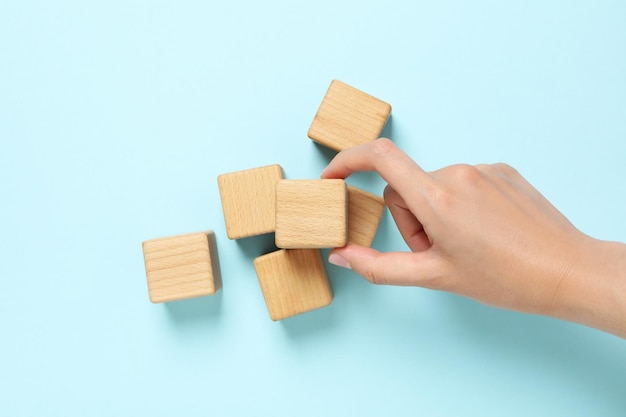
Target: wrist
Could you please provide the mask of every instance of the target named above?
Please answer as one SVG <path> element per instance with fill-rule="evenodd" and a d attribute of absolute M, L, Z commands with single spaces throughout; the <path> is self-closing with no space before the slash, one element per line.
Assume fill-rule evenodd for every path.
<path fill-rule="evenodd" d="M 585 236 L 578 245 L 577 258 L 568 275 L 563 280 L 557 289 L 548 315 L 592 327 L 626 338 L 626 244 L 596 240 Z"/>

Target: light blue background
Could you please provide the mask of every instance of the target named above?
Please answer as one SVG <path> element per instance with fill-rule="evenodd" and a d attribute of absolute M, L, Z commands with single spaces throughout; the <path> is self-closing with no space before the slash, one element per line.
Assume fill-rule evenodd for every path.
<path fill-rule="evenodd" d="M 497 310 L 452 295 L 413 288 L 374 287 L 350 272 L 328 266 L 336 296 L 332 306 L 275 324 L 269 319 L 251 261 L 272 246 L 267 237 L 236 242 L 226 239 L 216 179 L 222 173 L 279 162 L 289 178 L 316 178 L 333 153 L 313 144 L 305 134 L 331 79 L 338 78 L 393 104 L 393 119 L 384 132 L 428 170 L 459 162 L 507 162 L 515 166 L 583 231 L 603 239 L 626 241 L 626 4 L 622 1 L 307 1 L 177 1 L 36 2 L 4 0 L 0 8 L 0 416 L 193 415 L 526 416 L 530 415 L 623 416 L 626 412 L 626 343 L 621 339 L 569 323 Z M 155 306 L 148 301 L 141 245 L 145 239 L 208 229 L 216 230 L 225 290 L 212 297 Z M 385 215 L 374 246 L 384 251 L 406 248 L 389 215 Z M 351 182 L 379 193 L 385 185 L 375 174 L 359 174 Z"/>

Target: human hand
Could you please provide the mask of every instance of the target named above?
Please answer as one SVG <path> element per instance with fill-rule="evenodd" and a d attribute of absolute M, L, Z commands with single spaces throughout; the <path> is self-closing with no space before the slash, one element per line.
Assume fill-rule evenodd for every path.
<path fill-rule="evenodd" d="M 385 200 L 400 232 L 412 252 L 381 253 L 373 249 L 355 245 L 334 249 L 328 258 L 331 263 L 350 268 L 375 284 L 410 285 L 446 291 L 473 298 L 485 304 L 524 312 L 546 314 L 579 322 L 626 335 L 625 315 L 617 319 L 597 305 L 612 301 L 606 295 L 607 285 L 591 278 L 597 275 L 597 260 L 591 261 L 599 252 L 606 263 L 621 258 L 621 273 L 626 272 L 624 245 L 597 241 L 579 231 L 529 183 L 514 169 L 505 164 L 483 165 L 456 165 L 428 173 L 387 139 L 380 139 L 339 153 L 322 173 L 322 178 L 345 178 L 355 171 L 377 171 L 388 183 L 384 193 Z M 613 301 L 623 314 L 625 301 L 623 297 Z M 618 281 L 620 289 L 626 289 L 625 278 Z"/>

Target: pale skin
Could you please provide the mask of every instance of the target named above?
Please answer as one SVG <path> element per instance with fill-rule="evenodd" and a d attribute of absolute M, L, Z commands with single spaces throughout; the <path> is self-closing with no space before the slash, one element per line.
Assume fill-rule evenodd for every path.
<path fill-rule="evenodd" d="M 356 171 L 377 171 L 388 184 L 384 193 L 385 200 L 402 236 L 411 251 L 382 253 L 372 248 L 350 245 L 332 250 L 328 260 L 333 264 L 351 269 L 375 284 L 414 286 L 446 291 L 472 298 L 487 305 L 526 313 L 541 314 L 582 324 L 626 338 L 626 244 L 597 240 L 579 231 L 529 183 L 514 169 L 506 164 L 480 165 L 455 165 L 431 172 L 425 171 L 387 138 L 375 141 L 340 152 L 322 173 L 322 178 L 345 178 Z"/>

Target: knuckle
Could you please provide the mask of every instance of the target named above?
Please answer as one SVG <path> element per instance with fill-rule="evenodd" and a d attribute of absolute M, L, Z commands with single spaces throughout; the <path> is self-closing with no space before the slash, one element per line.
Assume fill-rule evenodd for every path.
<path fill-rule="evenodd" d="M 378 285 L 383 285 L 387 284 L 387 279 L 382 269 L 375 267 L 378 265 L 371 265 L 373 266 L 365 270 L 362 274 L 366 280 L 373 284 Z"/>
<path fill-rule="evenodd" d="M 476 183 L 482 179 L 483 175 L 479 169 L 474 166 L 466 164 L 461 164 L 453 167 L 454 169 L 454 174 L 457 179 L 465 183 Z"/>
<path fill-rule="evenodd" d="M 519 175 L 518 171 L 514 168 L 508 164 L 504 163 L 497 163 L 493 165 L 495 166 L 494 167 L 507 176 L 511 177 L 514 176 Z"/>
<path fill-rule="evenodd" d="M 425 280 L 423 285 L 424 287 L 432 290 L 443 291 L 448 289 L 448 287 L 444 279 L 441 275 L 437 275 L 429 278 Z"/>
<path fill-rule="evenodd" d="M 451 275 L 449 265 L 442 261 L 436 263 L 436 267 L 430 270 L 431 273 L 427 274 L 427 278 L 423 282 L 423 286 L 429 289 L 441 291 L 450 291 L 454 292 L 456 284 L 455 283 L 454 274 Z"/>
<path fill-rule="evenodd" d="M 438 183 L 423 186 L 424 192 L 431 204 L 442 209 L 448 209 L 459 204 L 459 195 L 465 191 L 475 188 L 484 180 L 486 174 L 482 172 L 474 166 L 465 164 L 449 166 L 438 173 L 440 179 Z"/>
<path fill-rule="evenodd" d="M 381 138 L 373 142 L 373 150 L 376 155 L 382 156 L 386 156 L 390 154 L 395 148 L 395 144 L 389 139 L 385 138 Z"/>
<path fill-rule="evenodd" d="M 432 185 L 429 184 L 424 186 L 423 192 L 427 199 L 432 204 L 436 206 L 448 206 L 452 200 L 452 196 L 450 192 L 445 188 L 434 184 Z"/>
<path fill-rule="evenodd" d="M 475 165 L 475 168 L 481 172 L 485 174 L 493 174 L 495 170 L 494 165 L 488 164 L 477 164 L 479 165 Z"/>

